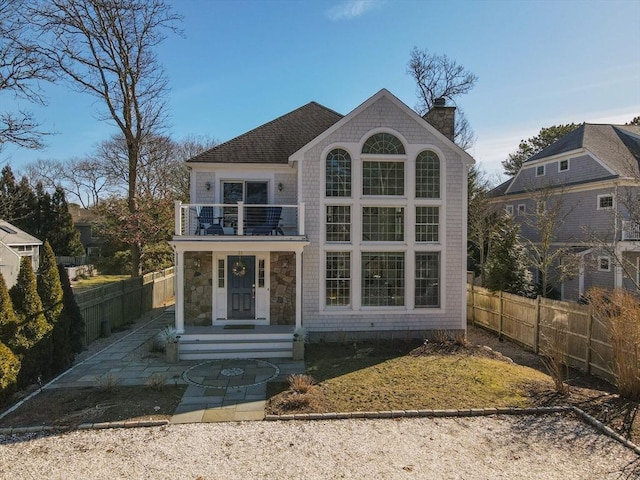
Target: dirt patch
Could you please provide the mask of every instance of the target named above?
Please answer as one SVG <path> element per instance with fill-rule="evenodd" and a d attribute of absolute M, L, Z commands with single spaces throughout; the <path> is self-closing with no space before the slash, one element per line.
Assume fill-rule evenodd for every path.
<path fill-rule="evenodd" d="M 27 401 L 15 411 L 0 420 L 0 427 L 22 427 L 42 425 L 52 426 L 75 427 L 83 423 L 95 423 L 116 421 L 155 420 L 169 419 L 173 414 L 187 386 L 175 386 L 171 385 L 158 390 L 145 387 L 114 387 L 108 390 L 94 387 L 88 388 L 67 388 L 46 390 Z"/>

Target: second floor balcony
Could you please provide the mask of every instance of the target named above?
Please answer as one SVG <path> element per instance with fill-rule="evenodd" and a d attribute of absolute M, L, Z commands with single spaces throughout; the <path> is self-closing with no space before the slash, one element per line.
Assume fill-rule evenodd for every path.
<path fill-rule="evenodd" d="M 633 241 L 640 240 L 640 223 L 633 221 L 622 221 L 622 241 Z"/>
<path fill-rule="evenodd" d="M 238 237 L 243 238 L 249 236 L 269 236 L 273 240 L 305 236 L 304 219 L 304 204 L 290 205 L 264 205 L 246 204 L 242 202 L 235 204 L 185 204 L 181 202 L 175 202 L 175 237 L 186 237 L 195 238 L 206 237 L 211 240 L 231 240 Z"/>

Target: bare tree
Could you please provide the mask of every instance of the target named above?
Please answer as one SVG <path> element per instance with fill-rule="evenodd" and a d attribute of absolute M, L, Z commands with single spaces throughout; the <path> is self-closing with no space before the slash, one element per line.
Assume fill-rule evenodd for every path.
<path fill-rule="evenodd" d="M 407 73 L 416 81 L 416 93 L 418 97 L 418 102 L 414 109 L 421 115 L 425 114 L 433 107 L 436 98 L 445 98 L 455 104 L 458 97 L 467 93 L 474 87 L 478 77 L 445 55 L 440 55 L 414 47 L 410 54 L 410 59 L 407 65 Z M 454 138 L 457 145 L 464 149 L 470 148 L 474 142 L 474 135 L 469 123 L 462 110 L 458 108 L 454 130 Z"/>
<path fill-rule="evenodd" d="M 51 79 L 51 66 L 31 43 L 32 33 L 30 29 L 29 18 L 25 13 L 26 0 L 3 0 L 0 4 L 0 94 L 12 94 L 15 99 L 44 105 L 45 100 L 38 89 L 38 82 Z M 5 143 L 12 143 L 23 147 L 36 149 L 42 147 L 42 138 L 45 133 L 39 130 L 39 125 L 31 113 L 18 107 L 13 111 L 4 110 L 8 102 L 4 100 L 0 103 L 4 109 L 0 113 L 0 151 Z"/>
<path fill-rule="evenodd" d="M 98 98 L 106 111 L 102 118 L 115 123 L 126 140 L 128 181 L 127 192 L 128 213 L 133 219 L 137 218 L 138 209 L 137 182 L 141 149 L 145 139 L 163 128 L 165 119 L 165 96 L 167 84 L 163 68 L 158 62 L 154 49 L 164 40 L 166 32 L 176 32 L 175 25 L 180 19 L 163 0 L 51 0 L 38 4 L 31 13 L 32 20 L 43 32 L 41 49 L 56 66 L 63 77 L 80 91 Z M 140 274 L 141 244 L 134 242 L 130 244 L 132 262 L 132 277 Z"/>
<path fill-rule="evenodd" d="M 551 285 L 553 281 L 559 282 L 575 273 L 576 263 L 570 260 L 574 257 L 570 248 L 556 245 L 556 239 L 559 228 L 572 213 L 574 206 L 568 205 L 564 197 L 564 190 L 560 188 L 544 187 L 531 192 L 531 197 L 535 203 L 535 208 L 526 213 L 524 222 L 532 231 L 533 235 L 528 236 L 524 239 L 530 258 L 530 265 L 538 271 L 540 288 L 540 294 L 545 297 L 551 296 L 552 290 Z"/>
<path fill-rule="evenodd" d="M 104 166 L 96 157 L 74 158 L 64 161 L 41 159 L 28 165 L 23 172 L 33 188 L 40 182 L 45 189 L 53 191 L 57 188 L 62 188 L 70 201 L 76 201 L 84 208 L 98 205 L 101 199 L 114 192 L 112 179 L 108 175 Z"/>

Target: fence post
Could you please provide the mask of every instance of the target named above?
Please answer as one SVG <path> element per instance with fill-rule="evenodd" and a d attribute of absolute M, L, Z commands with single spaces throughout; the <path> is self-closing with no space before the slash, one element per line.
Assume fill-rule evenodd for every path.
<path fill-rule="evenodd" d="M 591 374 L 590 364 L 591 362 L 591 353 L 593 321 L 593 312 L 590 306 L 588 311 L 587 332 L 587 340 L 585 360 L 586 366 L 586 373 Z"/>
<path fill-rule="evenodd" d="M 541 314 L 540 316 L 541 308 L 541 296 L 537 294 L 536 301 L 536 313 L 534 327 L 534 342 L 533 349 L 534 353 L 538 354 L 539 350 L 539 340 L 540 322 Z"/>
<path fill-rule="evenodd" d="M 475 301 L 474 284 L 472 281 L 470 285 L 471 295 L 471 322 L 475 327 Z"/>
<path fill-rule="evenodd" d="M 503 323 L 503 293 L 501 290 L 499 293 L 499 328 L 498 337 L 501 341 L 502 339 Z"/>

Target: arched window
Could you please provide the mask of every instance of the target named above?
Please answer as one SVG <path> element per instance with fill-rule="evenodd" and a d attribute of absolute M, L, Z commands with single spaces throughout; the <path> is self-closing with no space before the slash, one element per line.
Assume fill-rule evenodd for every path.
<path fill-rule="evenodd" d="M 348 152 L 343 149 L 338 148 L 329 152 L 326 159 L 326 197 L 351 197 L 351 158 Z"/>
<path fill-rule="evenodd" d="M 364 144 L 362 150 L 362 154 L 389 154 L 394 155 L 405 154 L 405 150 L 401 141 L 393 135 L 389 133 L 377 133 L 368 138 Z"/>
<path fill-rule="evenodd" d="M 432 151 L 423 151 L 416 157 L 416 198 L 440 198 L 440 160 L 437 154 Z"/>

